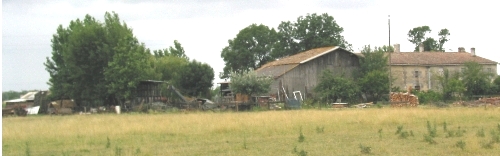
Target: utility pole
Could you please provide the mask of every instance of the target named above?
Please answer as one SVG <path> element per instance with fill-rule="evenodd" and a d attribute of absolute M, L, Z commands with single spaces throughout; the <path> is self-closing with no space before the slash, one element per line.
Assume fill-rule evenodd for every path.
<path fill-rule="evenodd" d="M 388 50 L 389 54 L 389 96 L 392 91 L 392 75 L 391 62 L 392 64 L 391 54 L 391 53 L 393 53 Z M 390 44 L 391 46 L 390 39 L 390 15 L 388 15 L 388 35 L 389 43 L 388 48 L 389 50 Z"/>

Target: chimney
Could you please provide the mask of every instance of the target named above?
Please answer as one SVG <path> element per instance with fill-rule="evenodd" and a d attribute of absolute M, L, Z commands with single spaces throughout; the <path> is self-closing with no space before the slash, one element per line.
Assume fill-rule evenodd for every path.
<path fill-rule="evenodd" d="M 400 52 L 400 44 L 394 44 L 394 52 Z"/>
<path fill-rule="evenodd" d="M 472 56 L 476 56 L 475 52 L 475 48 L 473 46 L 470 51 L 470 52 Z"/>
<path fill-rule="evenodd" d="M 458 52 L 465 52 L 465 48 L 463 47 L 459 47 L 458 50 Z"/>
<path fill-rule="evenodd" d="M 419 46 L 419 52 L 424 52 L 424 47 L 423 43 L 420 43 Z"/>

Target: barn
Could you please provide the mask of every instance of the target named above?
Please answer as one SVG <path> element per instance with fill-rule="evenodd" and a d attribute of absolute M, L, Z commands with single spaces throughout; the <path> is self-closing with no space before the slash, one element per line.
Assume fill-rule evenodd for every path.
<path fill-rule="evenodd" d="M 269 94 L 274 95 L 280 95 L 276 97 L 283 101 L 283 92 L 286 91 L 288 96 L 296 97 L 301 96 L 304 100 L 314 95 L 314 88 L 319 83 L 321 74 L 326 69 L 330 69 L 336 76 L 344 73 L 346 77 L 351 77 L 353 71 L 359 68 L 359 57 L 353 53 L 336 46 L 334 47 L 326 47 L 316 48 L 270 62 L 262 66 L 254 71 L 260 76 L 269 76 L 275 79 L 271 85 L 271 90 Z M 298 90 L 302 94 L 295 94 Z"/>

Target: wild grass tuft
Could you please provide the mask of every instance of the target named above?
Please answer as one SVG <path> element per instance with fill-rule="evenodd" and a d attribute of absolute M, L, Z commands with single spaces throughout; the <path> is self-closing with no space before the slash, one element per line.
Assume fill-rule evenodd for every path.
<path fill-rule="evenodd" d="M 458 141 L 455 145 L 457 147 L 463 150 L 465 149 L 466 143 L 462 140 Z"/>
<path fill-rule="evenodd" d="M 107 137 L 107 139 L 106 148 L 110 148 L 111 145 L 109 137 Z"/>
<path fill-rule="evenodd" d="M 447 129 L 447 125 L 446 120 L 443 124 L 443 131 L 445 131 L 446 133 Z"/>
<path fill-rule="evenodd" d="M 371 147 L 362 145 L 363 144 L 359 144 L 360 152 L 363 154 L 370 154 L 371 152 Z"/>
<path fill-rule="evenodd" d="M 430 121 L 427 121 L 427 126 L 428 136 L 432 137 L 433 138 L 437 136 L 437 133 L 436 124 L 433 125 L 435 126 L 431 126 Z"/>
<path fill-rule="evenodd" d="M 382 137 L 382 130 L 384 129 L 379 129 L 378 132 L 380 140 Z"/>
<path fill-rule="evenodd" d="M 477 131 L 476 136 L 479 137 L 485 137 L 485 135 L 484 128 L 481 128 L 481 129 Z"/>
<path fill-rule="evenodd" d="M 121 156 L 122 154 L 122 148 L 121 148 L 117 146 L 116 148 L 115 146 L 115 156 Z"/>
<path fill-rule="evenodd" d="M 324 126 L 321 127 L 317 126 L 316 128 L 316 132 L 319 133 L 324 133 Z"/>
<path fill-rule="evenodd" d="M 305 141 L 305 137 L 302 132 L 302 127 L 300 127 L 299 137 L 298 138 L 298 142 L 300 143 Z"/>
<path fill-rule="evenodd" d="M 429 135 L 424 135 L 424 141 L 429 143 L 430 144 L 437 144 L 437 142 L 433 139 L 435 138 Z"/>
<path fill-rule="evenodd" d="M 397 134 L 401 133 L 402 129 L 403 129 L 403 125 L 398 125 L 397 127 L 397 131 L 394 133 Z"/>
<path fill-rule="evenodd" d="M 29 143 L 27 142 L 24 144 L 26 145 L 25 154 L 26 156 L 30 156 L 31 154 L 31 149 L 30 151 Z"/>

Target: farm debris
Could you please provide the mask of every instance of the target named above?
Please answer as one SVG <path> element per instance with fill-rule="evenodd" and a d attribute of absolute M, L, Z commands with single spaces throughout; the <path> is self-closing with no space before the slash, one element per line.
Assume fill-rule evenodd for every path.
<path fill-rule="evenodd" d="M 485 106 L 500 106 L 500 97 L 492 97 L 488 98 L 481 98 L 477 100 L 473 101 L 460 101 L 453 103 L 453 105 L 458 106 L 474 107 Z"/>
<path fill-rule="evenodd" d="M 72 110 L 76 105 L 73 100 L 58 100 L 50 102 L 50 108 L 47 109 L 48 114 L 56 114 L 60 115 L 71 114 L 73 113 L 73 110 Z"/>
<path fill-rule="evenodd" d="M 410 107 L 414 107 L 418 106 L 419 102 L 418 98 L 416 95 L 406 92 L 408 93 L 396 92 L 391 92 L 390 95 L 390 99 L 391 107 L 404 107 L 402 106 Z"/>
<path fill-rule="evenodd" d="M 17 105 L 12 105 L 6 108 L 3 108 L 2 111 L 2 117 L 11 116 L 26 116 L 28 113 L 28 111 L 26 111 L 26 105 L 19 105 L 15 104 Z"/>

